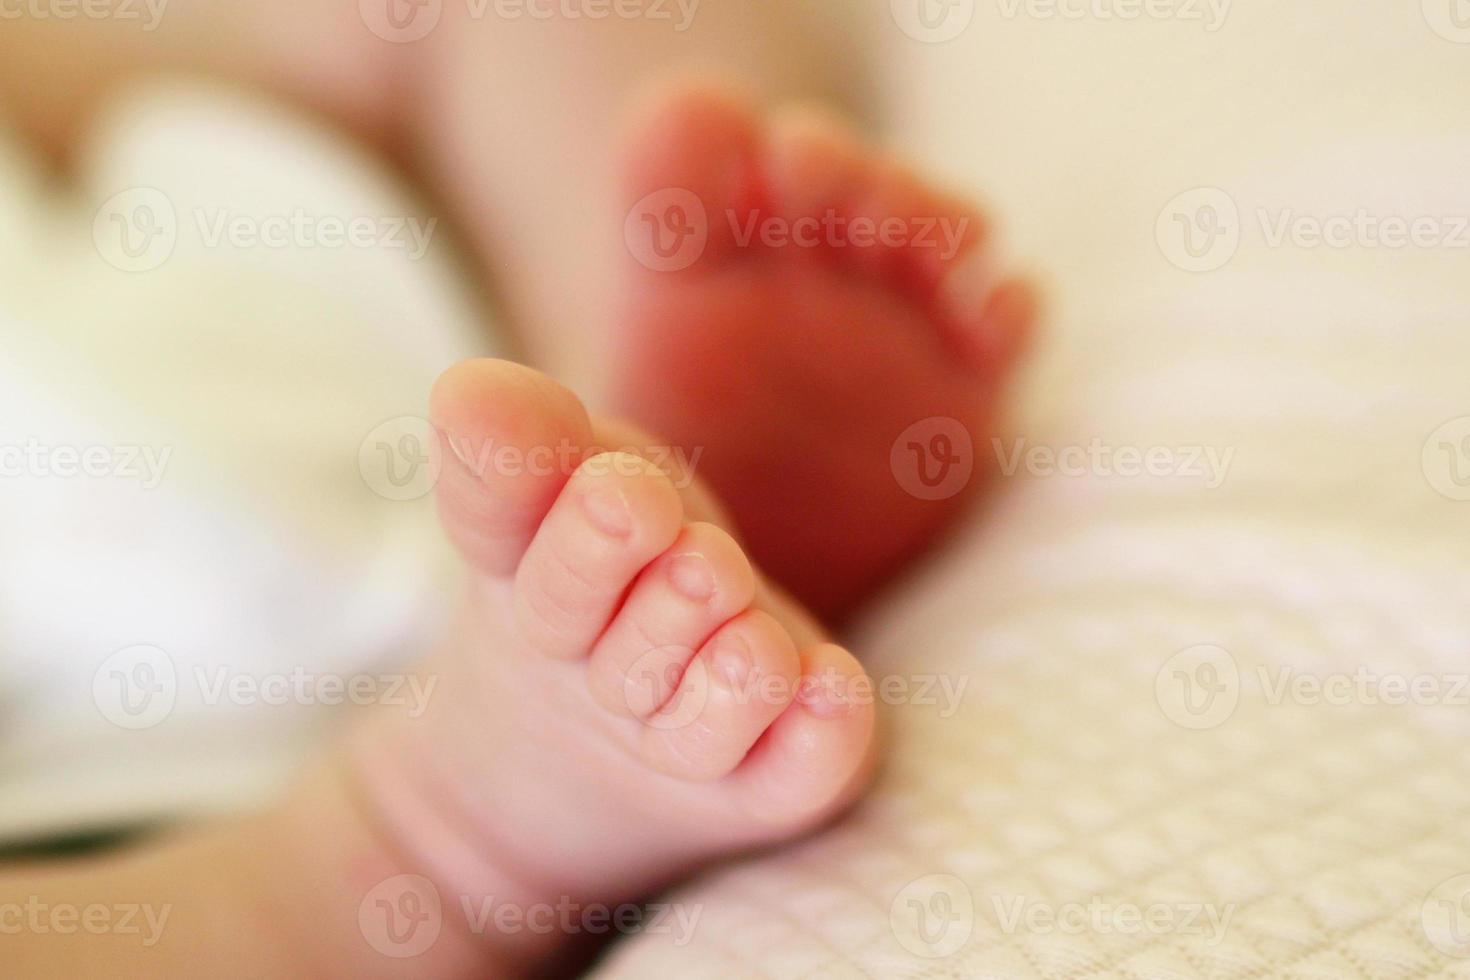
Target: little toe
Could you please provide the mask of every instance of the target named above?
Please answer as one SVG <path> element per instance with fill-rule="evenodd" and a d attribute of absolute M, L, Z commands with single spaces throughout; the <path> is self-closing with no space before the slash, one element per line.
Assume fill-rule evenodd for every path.
<path fill-rule="evenodd" d="M 821 644 L 802 651 L 799 689 L 794 703 L 775 720 L 730 779 L 730 789 L 743 813 L 774 835 L 781 836 L 811 828 L 848 806 L 870 779 L 874 768 L 874 694 L 871 681 L 851 653 L 833 644 Z"/>
<path fill-rule="evenodd" d="M 947 272 L 940 288 L 938 318 L 950 341 L 972 368 L 991 378 L 1000 378 L 1021 358 L 1029 346 L 1040 313 L 1040 298 L 1037 288 L 1025 278 L 1012 277 L 996 282 L 990 269 L 961 266 Z"/>

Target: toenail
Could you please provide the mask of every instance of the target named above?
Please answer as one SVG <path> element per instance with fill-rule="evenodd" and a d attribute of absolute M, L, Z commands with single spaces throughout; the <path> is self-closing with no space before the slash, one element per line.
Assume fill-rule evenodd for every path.
<path fill-rule="evenodd" d="M 602 487 L 587 492 L 582 498 L 582 508 L 588 519 L 594 526 L 607 535 L 619 538 L 629 537 L 632 530 L 632 517 L 626 498 L 618 490 L 608 487 Z"/>
<path fill-rule="evenodd" d="M 752 669 L 752 658 L 746 641 L 739 637 L 730 637 L 720 643 L 712 658 L 713 667 L 718 676 L 731 688 L 740 689 L 746 684 Z"/>
<path fill-rule="evenodd" d="M 443 429 L 444 433 L 444 439 L 448 444 L 455 458 L 466 467 L 479 474 L 479 471 L 475 469 L 476 463 L 470 452 L 468 441 L 457 438 Z"/>
<path fill-rule="evenodd" d="M 714 595 L 716 588 L 714 573 L 711 563 L 702 553 L 690 553 L 677 556 L 669 563 L 668 576 L 674 588 L 687 598 L 698 601 L 707 601 Z"/>
<path fill-rule="evenodd" d="M 852 712 L 855 706 L 846 689 L 845 677 L 835 672 L 824 672 L 820 675 L 808 675 L 802 678 L 796 699 L 816 716 L 826 718 L 842 717 Z"/>

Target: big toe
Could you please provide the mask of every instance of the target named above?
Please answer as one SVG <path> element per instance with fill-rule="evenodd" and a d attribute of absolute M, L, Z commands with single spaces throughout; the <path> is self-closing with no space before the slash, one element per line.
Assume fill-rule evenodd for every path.
<path fill-rule="evenodd" d="M 479 359 L 452 366 L 435 384 L 430 401 L 430 415 L 439 436 L 445 466 L 437 487 L 438 510 L 448 535 L 471 565 L 486 574 L 504 576 L 514 572 L 541 522 L 593 443 L 587 410 L 572 392 L 535 370 L 503 360 Z"/>
<path fill-rule="evenodd" d="M 701 267 L 735 249 L 743 217 L 758 207 L 764 192 L 758 165 L 759 125 L 751 109 L 719 86 L 699 83 L 665 85 L 644 100 L 632 126 L 623 167 L 623 191 L 629 212 L 626 226 L 628 246 L 641 264 L 660 273 Z"/>

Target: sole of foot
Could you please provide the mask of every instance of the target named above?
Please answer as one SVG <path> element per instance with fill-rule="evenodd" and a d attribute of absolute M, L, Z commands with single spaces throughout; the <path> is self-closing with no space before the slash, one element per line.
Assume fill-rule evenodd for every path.
<path fill-rule="evenodd" d="M 632 128 L 623 180 L 627 213 L 624 306 L 609 352 L 613 408 L 679 445 L 729 507 L 753 557 L 816 613 L 838 621 L 951 526 L 983 474 L 975 450 L 992 431 L 1005 383 L 1026 345 L 1038 308 L 1033 288 L 998 269 L 986 218 L 962 199 L 940 192 L 821 111 L 794 108 L 766 119 L 716 85 L 676 84 L 651 97 Z"/>

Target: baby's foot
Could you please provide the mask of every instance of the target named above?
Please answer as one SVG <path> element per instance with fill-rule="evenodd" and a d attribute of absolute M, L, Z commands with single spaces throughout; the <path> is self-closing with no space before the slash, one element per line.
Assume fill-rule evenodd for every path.
<path fill-rule="evenodd" d="M 824 640 L 812 620 L 765 586 L 734 539 L 712 522 L 718 507 L 678 469 L 668 473 L 643 453 L 601 451 L 593 447 L 647 446 L 634 434 L 591 422 L 577 397 L 541 374 L 505 361 L 474 361 L 450 370 L 435 387 L 431 409 L 445 449 L 438 491 L 444 526 L 473 571 L 467 601 L 452 641 L 424 670 L 439 683 L 422 719 L 384 719 L 360 742 L 363 778 L 390 839 L 437 885 L 445 902 L 489 896 L 513 904 L 631 900 L 721 855 L 790 838 L 823 822 L 852 801 L 871 771 L 874 716 L 865 673 L 848 652 Z"/>
<path fill-rule="evenodd" d="M 939 193 L 820 116 L 794 112 L 764 127 L 744 106 L 710 91 L 683 87 L 657 102 L 638 129 L 627 168 L 629 303 L 611 355 L 616 409 L 701 457 L 700 471 L 730 507 L 752 554 L 770 574 L 820 613 L 839 616 L 931 541 L 956 516 L 964 495 L 931 501 L 907 492 L 895 475 L 889 456 L 904 430 L 930 419 L 956 419 L 978 447 L 990 429 L 999 391 L 1024 343 L 1035 310 L 1031 291 L 1019 281 L 1002 279 L 988 262 L 984 219 L 963 203 Z M 924 445 L 948 423 L 931 423 L 933 434 L 921 425 L 915 440 Z M 782 234 L 804 240 L 782 245 Z"/>

